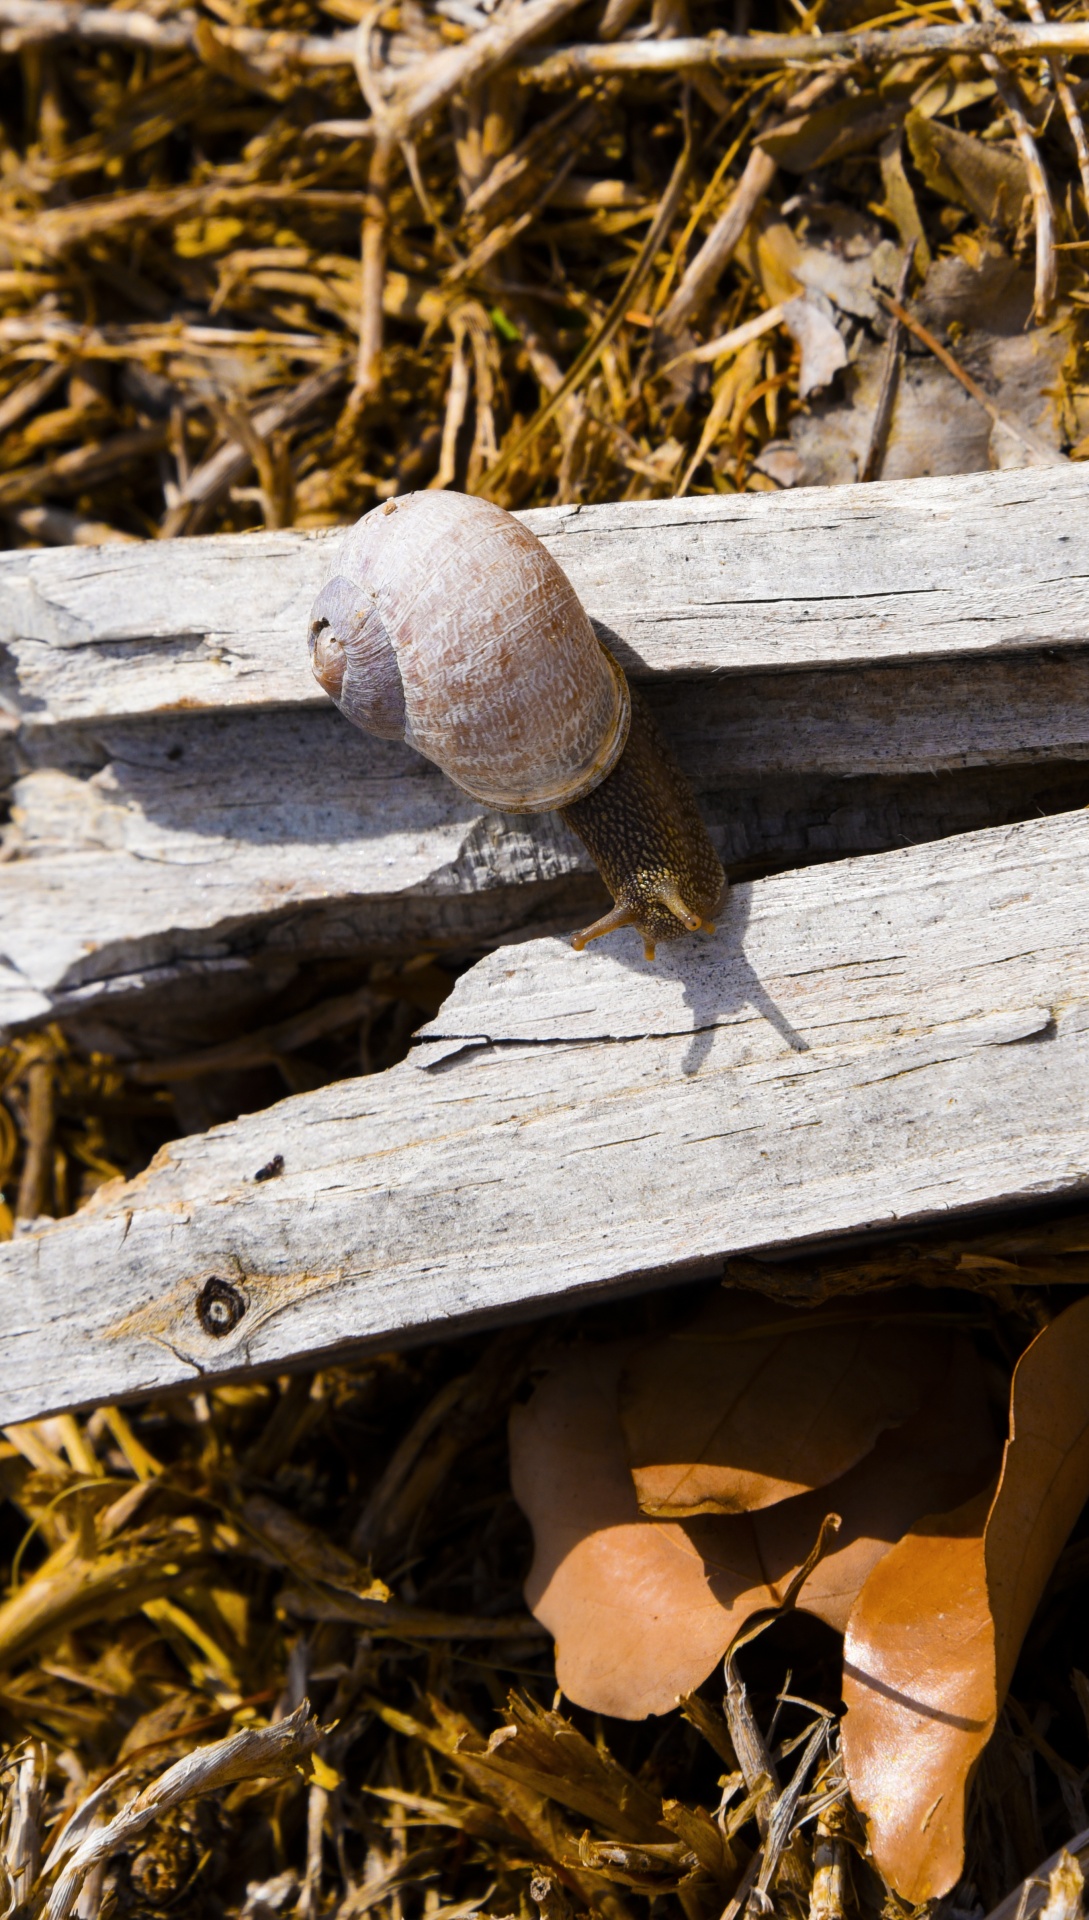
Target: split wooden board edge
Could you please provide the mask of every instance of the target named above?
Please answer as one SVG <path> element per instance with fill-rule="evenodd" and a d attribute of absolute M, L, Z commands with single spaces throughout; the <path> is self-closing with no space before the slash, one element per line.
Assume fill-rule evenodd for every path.
<path fill-rule="evenodd" d="M 261 970 L 350 953 L 401 953 L 421 944 L 470 949 L 538 925 L 569 926 L 597 909 L 583 852 L 556 818 L 508 820 L 476 807 L 406 749 L 360 736 L 330 709 L 306 670 L 304 635 L 308 601 L 332 536 L 283 533 L 132 547 L 0 555 L 0 697 L 12 721 L 0 741 L 22 763 L 0 869 L 0 1032 L 58 1016 L 96 1022 L 93 1044 L 121 1048 L 144 997 L 181 980 L 244 999 L 261 988 Z M 864 852 L 1079 803 L 1078 763 L 1089 765 L 1089 481 L 1077 466 L 785 494 L 541 510 L 525 516 L 550 544 L 634 672 L 652 677 L 650 697 L 694 784 L 723 860 L 734 870 Z"/>
<path fill-rule="evenodd" d="M 534 510 L 522 515 L 558 559 L 604 635 L 635 678 L 690 677 L 1083 645 L 1088 638 L 1084 597 L 1089 574 L 1088 477 L 1078 464 L 791 492 Z M 108 548 L 19 551 L 0 556 L 0 708 L 31 728 L 165 712 L 321 704 L 304 650 L 307 614 L 335 535 L 282 532 Z"/>
<path fill-rule="evenodd" d="M 0 1250 L 0 1424 L 294 1364 L 552 1307 L 592 1290 L 649 1285 L 664 1277 L 710 1273 L 728 1255 L 807 1245 L 823 1238 L 1084 1191 L 1089 1184 L 1089 953 L 1089 815 L 1078 812 L 767 879 L 734 890 L 715 939 L 682 941 L 649 967 L 624 933 L 581 956 L 553 939 L 498 951 L 468 973 L 405 1063 L 380 1076 L 337 1083 L 165 1148 L 137 1180 L 105 1189 L 76 1217 L 27 1229 Z M 256 1179 L 280 1154 L 282 1174 Z"/>

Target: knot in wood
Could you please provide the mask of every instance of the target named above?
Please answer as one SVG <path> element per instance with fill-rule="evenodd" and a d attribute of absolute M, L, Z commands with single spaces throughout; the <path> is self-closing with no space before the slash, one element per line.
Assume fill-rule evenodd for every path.
<path fill-rule="evenodd" d="M 214 1338 L 225 1337 L 237 1327 L 246 1310 L 246 1302 L 240 1291 L 227 1280 L 214 1276 L 206 1280 L 199 1293 L 196 1305 L 197 1317 L 204 1332 Z"/>

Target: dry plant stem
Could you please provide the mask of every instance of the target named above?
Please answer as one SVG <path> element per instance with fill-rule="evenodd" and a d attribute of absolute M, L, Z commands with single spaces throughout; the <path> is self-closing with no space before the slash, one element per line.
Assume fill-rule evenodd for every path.
<path fill-rule="evenodd" d="M 7 516 L 18 528 L 32 539 L 50 545 L 82 545 L 97 546 L 110 543 L 136 544 L 137 537 L 103 522 L 54 506 L 41 505 L 9 510 Z"/>
<path fill-rule="evenodd" d="M 39 407 L 66 378 L 67 369 L 63 363 L 55 363 L 20 384 L 0 402 L 0 435 L 10 432 Z"/>
<path fill-rule="evenodd" d="M 1041 1920 L 1084 1920 L 1083 1898 L 1085 1882 L 1080 1862 L 1065 1848 L 1049 1876 L 1047 1901 L 1042 1911 Z"/>
<path fill-rule="evenodd" d="M 3 1868 L 6 1872 L 7 1886 L 2 1888 L 8 1914 L 16 1905 L 27 1911 L 40 1868 L 40 1827 L 45 1776 L 45 1755 L 37 1743 L 31 1743 L 18 1762 L 13 1791 L 10 1798 L 3 1853 Z"/>
<path fill-rule="evenodd" d="M 1067 54 L 1081 57 L 1089 51 L 1089 24 L 1082 22 L 1052 23 L 1042 26 L 1003 22 L 830 32 L 822 34 L 711 34 L 703 38 L 623 41 L 610 45 L 584 44 L 522 58 L 515 69 L 524 80 L 557 86 L 608 74 L 654 75 L 681 72 L 706 65 L 719 72 L 827 64 L 834 60 L 856 66 L 887 65 L 924 56 L 1001 54 L 1013 58 Z"/>
<path fill-rule="evenodd" d="M 513 71 L 525 81 L 557 86 L 597 75 L 675 73 L 703 67 L 722 72 L 845 61 L 853 65 L 887 65 L 925 55 L 997 53 L 1009 57 L 1084 56 L 1089 50 L 1089 24 L 1081 22 L 914 27 L 831 32 L 822 35 L 761 33 L 589 44 L 518 58 L 513 56 L 580 5 L 582 0 L 535 0 L 533 14 L 528 7 L 504 21 L 504 37 L 490 38 L 496 29 L 485 28 L 462 47 L 442 52 L 416 71 L 417 92 L 382 115 L 384 128 L 402 139 L 445 104 L 454 93 L 469 88 L 510 59 Z M 171 52 L 196 51 L 196 32 L 188 23 L 117 8 L 83 8 L 55 0 L 0 0 L 0 53 L 59 40 L 146 47 Z M 311 69 L 348 69 L 355 63 L 355 32 L 325 36 L 216 24 L 220 44 L 266 66 L 272 76 L 296 65 Z"/>
<path fill-rule="evenodd" d="M 52 1060 L 40 1059 L 32 1063 L 27 1072 L 27 1146 L 15 1210 L 16 1218 L 33 1219 L 46 1213 L 52 1190 L 53 1142 L 55 1117 L 54 1072 Z"/>
<path fill-rule="evenodd" d="M 807 1886 L 808 1876 L 800 1841 L 795 1842 L 794 1831 L 798 1808 L 811 1770 L 821 1746 L 827 1742 L 830 1722 L 822 1716 L 815 1723 L 789 1782 L 776 1801 L 771 1814 L 760 1871 L 755 1886 L 755 1904 L 762 1913 L 769 1910 L 768 1890 L 782 1863 L 788 1882 L 794 1882 L 796 1891 L 800 1892 Z"/>
<path fill-rule="evenodd" d="M 902 337 L 902 321 L 893 313 L 889 331 L 879 393 L 866 454 L 859 476 L 859 482 L 870 482 L 877 477 L 882 463 L 898 378 Z M 901 307 L 907 296 L 914 262 L 915 242 L 911 240 L 906 250 L 897 287 L 896 298 Z"/>
<path fill-rule="evenodd" d="M 690 349 L 666 363 L 661 372 L 667 373 L 680 364 L 714 362 L 738 352 L 753 341 L 782 324 L 784 313 L 782 304 L 776 304 L 730 331 L 696 348 Z"/>
<path fill-rule="evenodd" d="M 1089 1854 L 1089 1828 L 1076 1835 L 1046 1860 L 1009 1893 L 989 1915 L 988 1920 L 1034 1920 L 1047 1905 L 1050 1893 L 1052 1877 L 1063 1865 L 1065 1859 L 1072 1859 L 1080 1867 Z"/>
<path fill-rule="evenodd" d="M 367 987 L 324 1001 L 283 1022 L 256 1031 L 241 1038 L 179 1056 L 134 1063 L 129 1075 L 136 1084 L 153 1086 L 194 1079 L 208 1073 L 244 1069 L 268 1063 L 283 1055 L 312 1044 L 317 1039 L 379 1012 L 390 1004 L 391 996 Z"/>
<path fill-rule="evenodd" d="M 770 188 L 777 174 L 777 164 L 758 146 L 752 151 L 730 201 L 686 270 L 680 283 L 660 319 L 659 330 L 667 338 L 675 336 L 699 310 L 711 292 L 736 248 L 758 205 Z"/>
<path fill-rule="evenodd" d="M 1057 287 L 1057 259 L 1055 251 L 1054 216 L 1050 192 L 1038 146 L 1027 121 L 1018 88 L 1001 60 L 993 53 L 983 53 L 981 63 L 992 78 L 1014 128 L 1028 178 L 1034 208 L 1036 249 L 1034 314 L 1038 321 L 1044 320 L 1053 306 Z M 987 25 L 994 26 L 1002 20 L 992 0 L 977 0 Z M 967 25 L 976 20 L 969 0 L 953 0 L 957 13 Z"/>
<path fill-rule="evenodd" d="M 642 0 L 608 0 L 598 30 L 598 39 L 604 42 L 615 40 L 631 22 L 642 4 Z"/>
<path fill-rule="evenodd" d="M 467 94 L 521 50 L 558 25 L 581 4 L 583 0 L 524 0 L 524 4 L 505 13 L 457 48 L 443 50 L 415 69 L 404 97 L 387 102 L 381 116 L 385 132 L 396 141 L 408 139 L 457 94 Z"/>
<path fill-rule="evenodd" d="M 1089 213 L 1089 142 L 1078 104 L 1066 74 L 1065 63 L 1059 55 L 1050 55 L 1048 61 L 1056 93 L 1062 107 L 1076 151 L 1085 207 Z M 1024 0 L 1026 10 L 1034 23 L 1042 26 L 1048 23 L 1040 0 Z"/>
<path fill-rule="evenodd" d="M 131 462 L 160 451 L 167 443 L 168 429 L 164 423 L 152 427 L 131 429 L 98 443 L 92 442 L 75 448 L 37 466 L 25 468 L 0 478 L 0 510 L 29 503 L 46 491 L 82 491 L 85 487 L 99 483 L 124 470 Z"/>
<path fill-rule="evenodd" d="M 495 489 L 536 438 L 539 432 L 586 379 L 623 323 L 628 310 L 636 298 L 653 264 L 657 252 L 673 221 L 687 177 L 691 158 L 691 144 L 687 139 L 659 205 L 658 211 L 633 264 L 594 336 L 579 354 L 559 387 L 550 396 L 517 437 L 506 446 L 479 489 L 484 497 L 493 496 Z"/>
<path fill-rule="evenodd" d="M 748 1700 L 745 1684 L 736 1668 L 732 1647 L 724 1660 L 725 1691 L 723 1706 L 731 1740 L 748 1793 L 758 1793 L 755 1815 L 762 1839 L 767 1839 L 773 1802 L 779 1791 L 778 1773 Z"/>
<path fill-rule="evenodd" d="M 246 1729 L 212 1745 L 192 1751 L 141 1792 L 106 1825 L 88 1833 L 71 1854 L 52 1891 L 46 1910 L 46 1920 L 66 1920 L 75 1906 L 86 1875 L 99 1863 L 107 1860 L 167 1811 L 184 1801 L 242 1780 L 290 1774 L 317 1744 L 321 1732 L 306 1700 L 291 1716 L 263 1729 Z M 74 1821 L 65 1837 L 70 1846 L 78 1831 Z"/>
<path fill-rule="evenodd" d="M 167 52 L 198 52 L 199 29 L 193 20 L 162 21 L 142 12 L 66 4 L 64 0 L 0 0 L 0 53 L 13 54 L 24 48 L 62 39 L 80 41 L 93 45 L 116 44 Z M 353 33 L 327 36 L 217 25 L 216 37 L 220 45 L 257 61 L 267 61 L 272 72 L 288 70 L 292 64 L 319 68 L 351 66 Z"/>
<path fill-rule="evenodd" d="M 659 336 L 673 337 L 698 313 L 732 256 L 761 200 L 770 189 L 778 170 L 777 164 L 758 146 L 752 150 L 734 194 L 690 264 L 659 321 Z M 819 73 L 785 103 L 785 114 L 804 112 L 837 83 L 837 73 Z"/>
<path fill-rule="evenodd" d="M 374 1486 L 351 1535 L 351 1551 L 363 1560 L 388 1540 L 405 1533 L 437 1489 L 468 1440 L 497 1405 L 505 1405 L 521 1377 L 525 1355 L 525 1338 L 517 1333 L 507 1333 L 493 1339 L 472 1371 L 447 1383 L 422 1412 L 394 1452 Z"/>
<path fill-rule="evenodd" d="M 677 488 L 678 497 L 684 497 L 695 474 L 721 432 L 737 401 L 736 387 L 732 376 L 733 370 L 726 370 L 719 378 L 711 407 L 705 421 L 695 450 L 688 462 Z"/>
<path fill-rule="evenodd" d="M 520 1613 L 491 1617 L 446 1613 L 396 1602 L 361 1599 L 343 1589 L 310 1585 L 285 1590 L 283 1603 L 287 1614 L 295 1618 L 319 1621 L 339 1621 L 356 1626 L 378 1637 L 387 1637 L 406 1642 L 480 1641 L 484 1642 L 523 1641 L 548 1635 L 531 1616 Z"/>
<path fill-rule="evenodd" d="M 319 1911 L 320 1905 L 324 1826 L 329 1803 L 329 1791 L 315 1780 L 309 1786 L 307 1809 L 307 1846 L 304 1884 L 296 1911 L 302 1920 L 308 1920 Z"/>
<path fill-rule="evenodd" d="M 896 299 L 879 291 L 879 296 L 897 321 L 925 345 L 997 424 L 1001 425 L 1023 444 L 1035 456 L 1041 449 L 1018 425 L 1016 421 L 1002 412 L 994 402 L 940 341 Z"/>
<path fill-rule="evenodd" d="M 377 391 L 380 384 L 384 321 L 383 298 L 386 265 L 389 195 L 397 146 L 385 133 L 374 140 L 368 172 L 367 195 L 362 228 L 360 320 L 356 379 L 351 404 L 355 406 Z"/>
<path fill-rule="evenodd" d="M 808 1920 L 844 1920 L 849 1879 L 848 1870 L 849 1847 L 843 1835 L 844 1817 L 842 1805 L 836 1801 L 819 1815 L 815 1824 L 813 1856 L 813 1876 Z"/>
<path fill-rule="evenodd" d="M 182 491 L 180 501 L 166 514 L 159 537 L 168 538 L 192 531 L 201 509 L 207 509 L 243 478 L 252 464 L 251 451 L 232 438 L 192 472 Z M 334 366 L 316 372 L 252 417 L 253 431 L 264 440 L 301 421 L 344 383 L 348 374 L 348 361 L 341 361 Z"/>

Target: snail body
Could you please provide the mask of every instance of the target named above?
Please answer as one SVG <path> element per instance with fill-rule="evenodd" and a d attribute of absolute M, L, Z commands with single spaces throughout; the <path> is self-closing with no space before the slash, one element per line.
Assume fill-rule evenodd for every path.
<path fill-rule="evenodd" d="M 709 925 L 725 879 L 687 784 L 665 749 L 649 714 L 596 634 L 569 581 L 543 545 L 514 516 L 486 501 L 441 490 L 405 495 L 363 516 L 342 541 L 310 615 L 309 641 L 314 674 L 348 719 L 379 738 L 404 738 L 472 797 L 506 813 L 558 810 L 583 841 L 614 895 L 614 910 L 575 937 L 576 948 L 618 926 L 633 925 L 642 933 L 648 959 L 656 942 Z"/>

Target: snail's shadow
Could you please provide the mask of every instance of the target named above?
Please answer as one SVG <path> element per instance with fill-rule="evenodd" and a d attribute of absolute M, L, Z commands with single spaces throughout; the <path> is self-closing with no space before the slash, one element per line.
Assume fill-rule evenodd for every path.
<path fill-rule="evenodd" d="M 793 1052 L 806 1052 L 810 1046 L 777 1004 L 746 955 L 744 944 L 751 914 L 753 882 L 743 882 L 728 888 L 716 918 L 714 935 L 684 937 L 674 945 L 659 945 L 654 962 L 644 960 L 629 929 L 607 937 L 612 957 L 624 967 L 644 974 L 651 967 L 663 977 L 680 982 L 684 1001 L 691 1014 L 692 1035 L 681 1066 L 685 1076 L 697 1075 L 711 1052 L 715 1031 L 749 1008 L 765 1019 Z"/>

